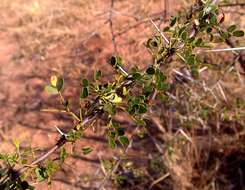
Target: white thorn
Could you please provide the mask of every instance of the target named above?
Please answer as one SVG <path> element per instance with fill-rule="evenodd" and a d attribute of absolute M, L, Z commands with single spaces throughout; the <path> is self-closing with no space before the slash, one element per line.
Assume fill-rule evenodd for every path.
<path fill-rule="evenodd" d="M 167 44 L 169 44 L 170 43 L 166 36 L 164 34 L 158 27 L 151 18 L 150 20 L 151 22 L 157 30 L 161 35 Z"/>
<path fill-rule="evenodd" d="M 60 133 L 61 136 L 66 136 L 68 135 L 64 133 L 56 126 L 55 125 L 56 130 Z"/>

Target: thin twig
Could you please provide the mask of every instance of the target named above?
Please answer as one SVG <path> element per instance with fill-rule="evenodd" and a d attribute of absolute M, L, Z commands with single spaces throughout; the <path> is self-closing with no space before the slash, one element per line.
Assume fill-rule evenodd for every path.
<path fill-rule="evenodd" d="M 150 184 L 150 188 L 151 190 L 153 186 L 154 186 L 165 179 L 170 176 L 170 173 L 166 173 L 166 174 L 157 179 L 158 180 L 153 181 L 151 185 Z"/>
<path fill-rule="evenodd" d="M 165 42 L 169 45 L 170 43 L 168 39 L 165 35 L 159 28 L 151 18 L 150 20 L 152 24 L 153 24 L 156 29 L 160 34 L 163 38 Z"/>
<path fill-rule="evenodd" d="M 226 4 L 220 4 L 219 7 L 228 7 L 241 6 L 245 6 L 245 3 L 228 3 Z"/>
<path fill-rule="evenodd" d="M 150 21 L 151 18 L 153 21 L 157 21 L 157 20 L 161 19 L 161 15 L 164 14 L 164 11 L 162 11 L 160 12 L 154 13 L 150 15 L 146 18 L 144 18 L 140 20 L 135 23 L 128 26 L 123 29 L 115 34 L 116 37 L 118 37 L 135 28 Z"/>
<path fill-rule="evenodd" d="M 109 23 L 111 35 L 114 51 L 114 53 L 117 54 L 117 46 L 116 39 L 113 27 L 113 12 L 114 0 L 111 0 L 110 5 L 109 16 L 108 21 L 109 19 Z"/>
<path fill-rule="evenodd" d="M 199 50 L 198 53 L 203 52 L 219 52 L 234 51 L 241 51 L 245 50 L 245 47 L 237 47 L 233 48 L 229 48 L 217 49 L 203 50 Z"/>

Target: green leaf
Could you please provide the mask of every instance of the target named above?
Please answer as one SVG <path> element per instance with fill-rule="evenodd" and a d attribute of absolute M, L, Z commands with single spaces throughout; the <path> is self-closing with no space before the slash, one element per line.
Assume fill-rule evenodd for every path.
<path fill-rule="evenodd" d="M 126 146 L 129 145 L 129 141 L 127 137 L 125 136 L 121 136 L 119 137 L 119 141 L 122 145 Z"/>
<path fill-rule="evenodd" d="M 154 75 L 155 74 L 155 70 L 152 66 L 148 68 L 147 67 L 146 73 L 150 75 Z"/>
<path fill-rule="evenodd" d="M 89 85 L 89 81 L 87 79 L 83 79 L 82 84 L 83 82 L 83 87 L 88 87 Z"/>
<path fill-rule="evenodd" d="M 193 55 L 189 55 L 186 60 L 187 62 L 187 64 L 192 65 L 196 64 L 195 63 L 195 56 Z"/>
<path fill-rule="evenodd" d="M 179 37 L 185 30 L 186 32 L 186 26 L 182 26 L 184 27 L 180 28 L 180 29 L 178 32 Z"/>
<path fill-rule="evenodd" d="M 243 37 L 244 35 L 244 31 L 240 30 L 235 31 L 233 32 L 233 36 L 238 37 Z"/>
<path fill-rule="evenodd" d="M 181 35 L 181 38 L 184 42 L 187 38 L 187 32 L 185 30 Z"/>
<path fill-rule="evenodd" d="M 97 70 L 94 76 L 94 79 L 97 80 L 98 80 L 102 77 L 102 73 L 99 69 L 98 72 Z"/>
<path fill-rule="evenodd" d="M 82 152 L 85 156 L 86 155 L 92 152 L 93 150 L 93 149 L 89 147 L 84 147 L 86 148 L 82 148 Z"/>
<path fill-rule="evenodd" d="M 108 143 L 110 148 L 115 149 L 116 147 L 116 143 L 114 138 L 109 137 L 108 139 Z"/>
<path fill-rule="evenodd" d="M 59 76 L 57 82 L 56 87 L 58 91 L 61 91 L 64 85 L 64 79 L 60 77 Z"/>
<path fill-rule="evenodd" d="M 163 31 L 164 32 L 168 32 L 170 29 L 170 27 L 168 26 L 164 28 Z"/>
<path fill-rule="evenodd" d="M 202 38 L 198 38 L 195 42 L 195 46 L 197 47 L 201 46 L 203 42 Z"/>
<path fill-rule="evenodd" d="M 199 74 L 198 69 L 194 64 L 192 67 L 191 65 L 191 73 L 193 77 L 198 77 Z"/>
<path fill-rule="evenodd" d="M 227 32 L 221 32 L 220 36 L 225 40 L 229 38 L 229 33 Z"/>
<path fill-rule="evenodd" d="M 46 85 L 45 87 L 45 91 L 50 94 L 57 94 L 60 92 L 57 90 L 58 89 L 50 85 Z"/>
<path fill-rule="evenodd" d="M 76 140 L 81 138 L 83 134 L 82 131 L 78 131 L 73 129 L 74 130 L 69 131 L 67 137 L 66 138 L 67 140 L 72 142 Z"/>
<path fill-rule="evenodd" d="M 146 122 L 142 119 L 136 119 L 135 121 L 138 126 L 146 126 Z"/>
<path fill-rule="evenodd" d="M 48 176 L 45 168 L 36 168 L 35 171 L 36 176 L 38 181 L 40 182 L 45 180 Z"/>
<path fill-rule="evenodd" d="M 208 34 L 212 32 L 212 28 L 210 27 L 208 27 L 206 31 Z"/>
<path fill-rule="evenodd" d="M 138 72 L 133 73 L 132 75 L 134 79 L 135 80 L 139 80 L 141 78 L 141 74 Z"/>
<path fill-rule="evenodd" d="M 232 25 L 228 27 L 227 31 L 231 33 L 234 32 L 237 27 L 236 25 Z"/>
<path fill-rule="evenodd" d="M 153 90 L 153 86 L 154 85 L 150 84 L 146 86 L 144 86 L 143 93 L 146 97 L 150 96 Z"/>
<path fill-rule="evenodd" d="M 115 115 L 116 113 L 116 106 L 114 104 L 110 103 L 106 103 L 104 106 L 104 110 L 110 114 L 111 115 Z"/>
<path fill-rule="evenodd" d="M 55 88 L 59 91 L 61 91 L 61 90 L 63 87 L 64 83 L 64 79 L 62 77 L 54 75 L 52 75 L 50 79 L 51 86 Z"/>
<path fill-rule="evenodd" d="M 169 89 L 169 84 L 165 82 L 161 82 L 157 83 L 157 90 L 161 90 L 165 91 Z"/>
<path fill-rule="evenodd" d="M 119 136 L 123 136 L 125 133 L 125 129 L 121 127 L 120 126 L 117 130 L 117 135 Z"/>
<path fill-rule="evenodd" d="M 109 64 L 116 68 L 118 68 L 118 66 L 122 66 L 122 58 L 117 56 L 112 56 L 109 62 Z"/>
<path fill-rule="evenodd" d="M 85 87 L 81 90 L 80 96 L 81 98 L 85 98 L 88 97 L 89 93 L 88 89 L 89 88 Z"/>
<path fill-rule="evenodd" d="M 217 16 L 215 15 L 213 15 L 210 20 L 210 24 L 213 25 L 217 25 L 218 21 L 217 23 Z"/>
<path fill-rule="evenodd" d="M 170 26 L 173 27 L 176 23 L 177 21 L 177 17 L 172 17 L 170 20 Z"/>
<path fill-rule="evenodd" d="M 140 104 L 139 107 L 139 114 L 143 114 L 147 112 L 147 108 L 146 105 L 142 104 Z"/>
<path fill-rule="evenodd" d="M 57 163 L 53 162 L 55 161 L 48 160 L 46 168 L 46 171 L 47 175 L 49 178 L 50 180 L 51 175 L 52 175 L 57 171 L 58 167 Z"/>

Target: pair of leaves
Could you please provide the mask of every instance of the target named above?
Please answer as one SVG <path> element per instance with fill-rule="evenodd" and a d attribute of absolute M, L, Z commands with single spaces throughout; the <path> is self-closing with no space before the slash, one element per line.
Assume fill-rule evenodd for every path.
<path fill-rule="evenodd" d="M 141 96 L 135 97 L 130 96 L 128 102 L 128 107 L 127 111 L 131 114 L 143 114 L 147 112 L 147 106 L 145 102 L 146 99 L 145 96 Z"/>
<path fill-rule="evenodd" d="M 126 146 L 130 144 L 128 143 L 130 143 L 128 138 L 125 136 L 120 136 L 119 135 L 118 140 L 123 146 Z M 113 149 L 116 148 L 117 144 L 116 143 L 116 139 L 112 138 L 113 137 L 108 137 L 108 141 L 109 147 Z"/>
<path fill-rule="evenodd" d="M 50 81 L 50 85 L 46 85 L 45 87 L 45 91 L 49 93 L 50 94 L 57 94 L 63 89 L 64 83 L 64 79 L 60 76 L 53 75 L 52 77 L 51 75 Z"/>
<path fill-rule="evenodd" d="M 80 98 L 84 98 L 88 97 L 89 93 L 89 81 L 87 79 L 83 79 L 82 83 L 83 85 L 83 87 L 80 93 Z"/>
<path fill-rule="evenodd" d="M 238 37 L 243 37 L 244 35 L 244 31 L 240 30 L 236 30 L 237 26 L 236 25 L 232 25 L 228 27 L 227 32 L 231 33 L 233 36 Z"/>

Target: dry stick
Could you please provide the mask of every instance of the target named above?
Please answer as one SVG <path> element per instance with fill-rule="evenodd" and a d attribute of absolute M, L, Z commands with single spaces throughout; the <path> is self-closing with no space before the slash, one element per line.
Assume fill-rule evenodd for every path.
<path fill-rule="evenodd" d="M 115 37 L 118 37 L 131 30 L 145 23 L 149 22 L 150 18 L 151 19 L 154 21 L 156 21 L 160 19 L 162 14 L 166 13 L 164 11 L 160 11 L 162 12 L 154 13 L 150 15 L 146 18 L 144 18 L 133 24 L 128 26 L 120 31 L 116 33 L 115 32 Z"/>
<path fill-rule="evenodd" d="M 164 17 L 165 21 L 167 19 L 166 16 L 167 18 L 167 14 L 169 11 L 169 0 L 164 0 Z"/>
<path fill-rule="evenodd" d="M 151 186 L 150 184 L 150 189 L 152 189 L 152 187 L 165 179 L 170 176 L 170 173 L 169 172 L 167 173 L 156 180 L 152 182 Z"/>
<path fill-rule="evenodd" d="M 113 15 L 113 12 L 114 0 L 111 0 L 110 5 L 109 16 L 108 20 L 109 20 L 110 31 L 113 45 L 114 49 L 114 53 L 117 54 L 117 48 L 116 39 L 113 27 L 113 19 L 112 21 L 113 17 L 112 19 Z"/>
<path fill-rule="evenodd" d="M 219 7 L 228 7 L 241 6 L 245 6 L 245 3 L 230 3 L 228 4 L 220 4 Z"/>
<path fill-rule="evenodd" d="M 199 50 L 198 53 L 203 52 L 223 52 L 230 51 L 234 52 L 235 51 L 240 51 L 245 50 L 245 47 L 236 47 L 232 48 L 227 48 L 217 49 L 203 50 Z"/>

